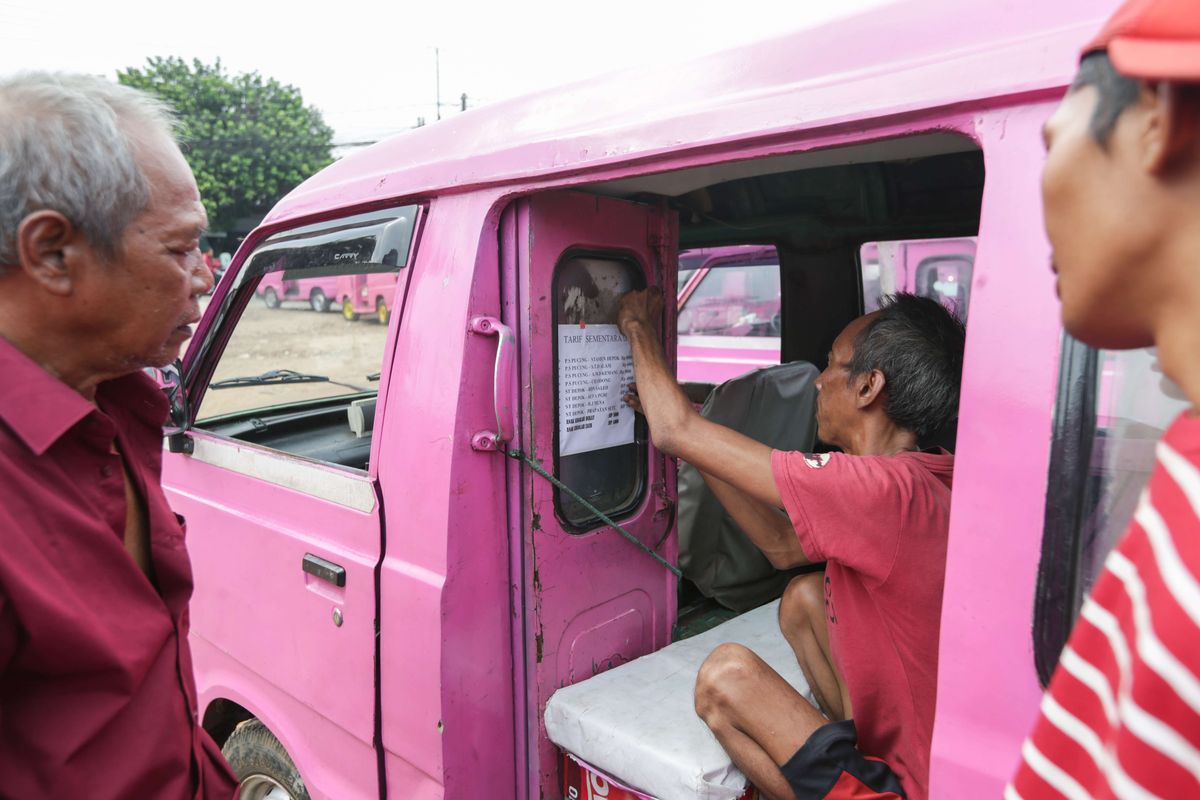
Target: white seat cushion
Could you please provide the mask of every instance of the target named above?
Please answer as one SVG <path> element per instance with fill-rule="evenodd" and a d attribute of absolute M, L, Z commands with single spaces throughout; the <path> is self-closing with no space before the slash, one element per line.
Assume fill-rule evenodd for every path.
<path fill-rule="evenodd" d="M 550 741 L 624 783 L 661 800 L 736 800 L 748 784 L 694 709 L 693 693 L 699 667 L 712 650 L 724 642 L 737 642 L 754 651 L 811 702 L 812 697 L 793 652 L 778 628 L 778 599 L 694 637 L 669 646 L 581 682 L 558 690 L 546 705 L 545 721 Z"/>

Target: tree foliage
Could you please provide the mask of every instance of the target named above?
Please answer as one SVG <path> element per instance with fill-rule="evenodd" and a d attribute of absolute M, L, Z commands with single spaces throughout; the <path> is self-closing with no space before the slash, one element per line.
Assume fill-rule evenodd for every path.
<path fill-rule="evenodd" d="M 262 77 L 258 72 L 230 75 L 218 61 L 211 66 L 194 59 L 190 65 L 178 57 L 150 58 L 145 67 L 118 71 L 119 83 L 151 92 L 169 103 L 178 112 L 182 125 L 183 152 L 193 170 L 213 231 L 230 230 L 238 219 L 263 215 L 276 201 L 308 177 L 331 162 L 332 131 L 316 108 L 305 106 L 299 89 Z"/>

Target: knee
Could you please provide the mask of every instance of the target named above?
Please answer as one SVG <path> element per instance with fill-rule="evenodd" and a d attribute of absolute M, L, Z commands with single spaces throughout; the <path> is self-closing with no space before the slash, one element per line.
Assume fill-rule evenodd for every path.
<path fill-rule="evenodd" d="M 807 629 L 814 620 L 822 619 L 824 614 L 824 574 L 819 571 L 798 576 L 790 581 L 782 596 L 779 611 L 780 628 L 786 635 Z"/>
<path fill-rule="evenodd" d="M 748 648 L 738 644 L 726 643 L 713 650 L 702 664 L 697 677 L 694 697 L 696 713 L 712 726 L 725 710 L 739 707 L 749 679 L 757 672 L 761 662 Z"/>

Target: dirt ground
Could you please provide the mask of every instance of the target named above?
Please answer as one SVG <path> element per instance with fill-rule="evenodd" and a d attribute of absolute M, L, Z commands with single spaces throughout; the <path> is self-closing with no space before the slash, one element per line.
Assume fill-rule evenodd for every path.
<path fill-rule="evenodd" d="M 198 415 L 199 420 L 222 414 L 304 399 L 342 395 L 377 389 L 379 383 L 368 380 L 367 375 L 380 372 L 388 328 L 369 316 L 351 322 L 343 318 L 338 308 L 316 313 L 306 303 L 286 302 L 277 309 L 268 309 L 261 299 L 255 298 L 248 306 L 218 364 L 213 382 L 236 377 L 257 376 L 272 370 L 287 370 L 330 378 L 330 382 L 301 383 L 209 389 L 202 400 Z"/>

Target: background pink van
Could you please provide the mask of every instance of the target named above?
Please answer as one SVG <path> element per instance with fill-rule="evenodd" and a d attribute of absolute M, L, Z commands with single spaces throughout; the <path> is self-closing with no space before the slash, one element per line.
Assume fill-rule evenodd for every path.
<path fill-rule="evenodd" d="M 256 290 L 268 308 L 279 308 L 284 302 L 295 301 L 307 303 L 313 311 L 324 312 L 330 308 L 331 300 L 337 293 L 337 279 L 333 277 L 296 278 L 279 271 L 270 273 L 263 278 Z"/>
<path fill-rule="evenodd" d="M 632 759 L 614 765 L 551 738 L 546 715 L 558 691 L 620 676 L 682 642 L 742 619 L 688 601 L 670 565 L 678 558 L 676 464 L 655 450 L 642 421 L 592 387 L 617 392 L 629 363 L 612 328 L 620 294 L 645 285 L 676 295 L 681 250 L 769 243 L 778 257 L 778 358 L 824 366 L 831 339 L 889 285 L 913 287 L 969 308 L 944 598 L 930 796 L 938 798 L 1000 797 L 1104 541 L 1096 532 L 1118 528 L 1143 462 L 1128 456 L 1157 433 L 1157 412 L 1133 402 L 1153 361 L 1112 363 L 1105 415 L 1095 414 L 1102 355 L 1063 338 L 1039 211 L 1040 127 L 1072 78 L 1077 52 L 1110 10 L 1111 2 L 986 4 L 915 0 L 652 73 L 598 80 L 474 110 L 342 158 L 285 198 L 244 243 L 213 298 L 184 362 L 163 476 L 173 507 L 187 519 L 197 587 L 192 605 L 193 650 L 204 723 L 243 776 L 243 796 L 302 799 L 613 796 L 618 781 L 636 791 Z M 255 290 L 280 270 L 306 277 L 395 275 L 387 325 L 350 325 L 327 313 L 282 330 Z M 690 708 L 656 708 L 668 729 L 615 728 L 641 763 L 663 758 L 677 731 L 698 722 Z M 908 257 L 896 243 L 955 240 L 955 249 Z M 679 312 L 665 309 L 664 344 L 675 353 Z M 759 304 L 732 327 L 776 325 Z"/>
<path fill-rule="evenodd" d="M 680 382 L 716 385 L 751 370 L 779 363 L 782 325 L 782 304 L 779 256 L 774 246 L 738 246 L 689 249 L 679 253 L 677 371 Z M 971 279 L 976 245 L 974 237 L 864 243 L 859 249 L 864 311 L 877 310 L 882 295 L 903 291 L 937 299 L 965 321 L 967 316 Z"/>

